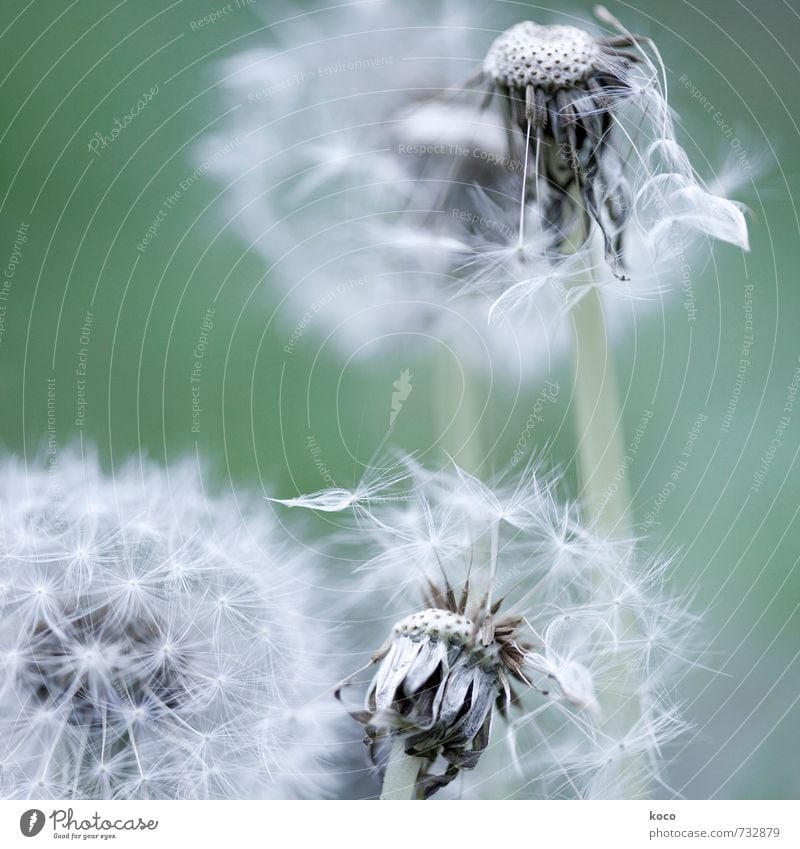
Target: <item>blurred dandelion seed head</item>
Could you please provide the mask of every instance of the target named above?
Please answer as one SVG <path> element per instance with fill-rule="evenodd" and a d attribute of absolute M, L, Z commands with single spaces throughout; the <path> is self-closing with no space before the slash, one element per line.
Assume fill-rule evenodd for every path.
<path fill-rule="evenodd" d="M 634 771 L 642 792 L 660 777 L 661 748 L 684 728 L 676 708 L 675 675 L 699 658 L 691 643 L 692 620 L 686 599 L 669 591 L 666 580 L 668 561 L 645 559 L 634 541 L 607 540 L 582 523 L 575 507 L 558 499 L 558 480 L 533 465 L 487 483 L 454 466 L 431 472 L 408 456 L 382 474 L 371 468 L 366 482 L 347 497 L 321 492 L 284 501 L 286 505 L 331 511 L 332 499 L 353 518 L 328 539 L 333 551 L 351 552 L 364 592 L 353 598 L 348 616 L 361 623 L 356 636 L 365 652 L 384 644 L 371 661 L 377 668 L 366 688 L 363 707 L 350 712 L 364 727 L 374 761 L 381 764 L 388 740 L 402 734 L 406 750 L 425 761 L 420 785 L 428 796 L 458 778 L 458 794 L 519 794 L 546 798 L 620 795 Z M 617 755 L 611 772 L 604 754 L 620 741 L 636 741 Z M 389 622 L 376 609 L 383 597 Z M 370 622 L 374 642 L 364 646 Z M 506 721 L 492 723 L 495 711 Z"/>
<path fill-rule="evenodd" d="M 616 334 L 628 323 L 632 307 L 678 287 L 679 270 L 712 238 L 747 248 L 747 226 L 740 206 L 714 193 L 693 168 L 679 142 L 666 96 L 665 70 L 658 49 L 601 10 L 605 34 L 592 27 L 514 23 L 487 45 L 486 9 L 414 4 L 363 3 L 294 17 L 270 29 L 273 44 L 227 59 L 220 72 L 232 104 L 249 107 L 231 112 L 230 127 L 204 142 L 197 158 L 203 162 L 233 134 L 243 142 L 213 164 L 232 217 L 270 267 L 269 283 L 285 290 L 279 308 L 288 330 L 311 317 L 307 330 L 348 353 L 374 336 L 392 345 L 409 333 L 423 333 L 457 346 L 459 355 L 484 368 L 501 362 L 504 372 L 536 370 L 567 352 L 567 313 L 580 293 L 575 270 L 609 292 L 609 329 Z M 566 261 L 562 246 L 585 224 L 585 242 Z M 475 62 L 476 71 L 464 81 L 466 59 Z M 517 260 L 522 245 L 525 268 Z"/>

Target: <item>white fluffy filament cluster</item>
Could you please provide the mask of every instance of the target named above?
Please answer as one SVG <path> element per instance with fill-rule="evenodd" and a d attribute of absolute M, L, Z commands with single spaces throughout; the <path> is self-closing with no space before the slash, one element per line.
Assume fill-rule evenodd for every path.
<path fill-rule="evenodd" d="M 302 563 L 286 564 L 277 558 L 271 531 L 263 520 L 248 522 L 233 502 L 204 497 L 201 478 L 190 464 L 178 463 L 167 472 L 131 464 L 107 478 L 93 460 L 65 454 L 58 459 L 57 489 L 51 473 L 6 459 L 0 471 L 0 794 L 4 797 L 67 798 L 231 798 L 294 796 L 314 793 L 312 735 L 299 731 L 305 715 L 297 708 L 315 697 L 302 636 L 314 631 L 313 621 L 301 617 Z"/>

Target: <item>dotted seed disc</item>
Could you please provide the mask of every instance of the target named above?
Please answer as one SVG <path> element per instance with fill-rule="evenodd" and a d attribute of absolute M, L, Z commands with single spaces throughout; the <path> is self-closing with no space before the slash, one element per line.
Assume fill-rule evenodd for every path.
<path fill-rule="evenodd" d="M 451 642 L 462 643 L 467 640 L 473 629 L 473 624 L 468 618 L 442 609 L 431 608 L 411 615 L 402 620 L 395 625 L 393 630 L 395 635 L 418 638 L 423 635 L 436 639 L 441 639 Z"/>
<path fill-rule="evenodd" d="M 543 26 L 527 21 L 511 27 L 494 41 L 484 62 L 484 71 L 493 78 L 509 87 L 524 88 L 529 85 L 550 89 L 574 85 L 583 81 L 595 68 L 599 50 L 592 36 L 583 30 L 570 26 Z"/>

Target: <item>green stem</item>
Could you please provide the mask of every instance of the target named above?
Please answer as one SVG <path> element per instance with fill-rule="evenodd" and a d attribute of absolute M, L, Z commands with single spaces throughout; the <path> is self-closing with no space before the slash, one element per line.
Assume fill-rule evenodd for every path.
<path fill-rule="evenodd" d="M 384 778 L 381 796 L 381 800 L 408 800 L 415 799 L 417 795 L 416 784 L 422 762 L 419 758 L 405 754 L 405 738 L 399 734 L 394 739 L 392 749 Z"/>
<path fill-rule="evenodd" d="M 578 463 L 586 520 L 598 530 L 617 536 L 625 536 L 631 530 L 630 502 L 624 464 L 625 444 L 615 376 L 609 348 L 609 340 L 600 293 L 593 285 L 573 308 L 575 374 L 574 381 L 574 399 L 578 449 Z"/>
<path fill-rule="evenodd" d="M 626 475 L 624 434 L 607 328 L 600 293 L 588 272 L 580 283 L 590 287 L 572 310 L 574 337 L 574 398 L 578 451 L 578 468 L 582 488 L 584 516 L 596 532 L 613 537 L 626 537 L 631 530 L 630 499 Z M 635 725 L 641 714 L 641 707 L 634 693 L 629 692 L 624 669 L 619 671 L 619 679 L 610 683 L 603 704 L 602 730 L 612 739 L 621 739 Z M 647 783 L 640 765 L 641 754 L 632 754 L 618 763 L 620 798 L 638 798 L 646 793 Z M 623 614 L 621 632 L 626 632 L 630 614 Z M 596 574 L 595 581 L 603 581 L 603 575 Z"/>

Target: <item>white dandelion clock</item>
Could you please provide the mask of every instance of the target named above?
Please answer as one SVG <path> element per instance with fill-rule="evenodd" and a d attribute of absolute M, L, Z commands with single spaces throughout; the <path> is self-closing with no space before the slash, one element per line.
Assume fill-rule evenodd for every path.
<path fill-rule="evenodd" d="M 357 575 L 365 583 L 366 608 L 354 601 L 352 617 L 373 622 L 376 644 L 383 644 L 367 664 L 376 668 L 361 706 L 352 706 L 351 714 L 364 728 L 370 755 L 384 775 L 384 797 L 426 797 L 452 784 L 458 794 L 546 798 L 645 795 L 660 778 L 660 752 L 684 727 L 675 707 L 677 675 L 691 661 L 687 641 L 691 623 L 683 600 L 671 597 L 665 587 L 664 564 L 649 565 L 633 543 L 600 537 L 581 524 L 573 507 L 559 504 L 555 496 L 556 482 L 530 466 L 514 479 L 486 484 L 456 467 L 430 473 L 408 459 L 408 480 L 392 484 L 360 504 L 353 527 L 332 538 L 332 545 L 356 545 L 361 554 Z M 381 594 L 386 600 L 386 615 L 378 617 L 374 607 Z M 316 508 L 319 498 L 286 502 Z M 608 751 L 614 749 L 614 769 L 608 768 Z M 344 683 L 351 686 L 362 678 L 358 672 Z M 343 688 L 340 697 L 349 704 L 349 690 Z"/>
<path fill-rule="evenodd" d="M 324 695 L 308 651 L 318 629 L 306 606 L 311 574 L 303 562 L 276 545 L 271 527 L 222 498 L 205 499 L 202 480 L 190 463 L 179 463 L 167 471 L 131 465 L 106 478 L 93 460 L 67 454 L 59 457 L 58 492 L 53 493 L 51 474 L 12 460 L 3 461 L 0 479 L 0 658 L 0 786 L 4 797 L 61 798 L 211 798 L 298 797 L 320 793 L 318 754 L 329 735 L 314 724 L 309 708 Z"/>

